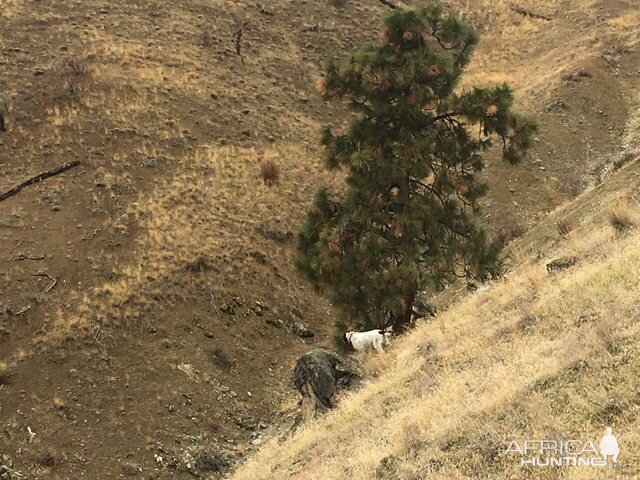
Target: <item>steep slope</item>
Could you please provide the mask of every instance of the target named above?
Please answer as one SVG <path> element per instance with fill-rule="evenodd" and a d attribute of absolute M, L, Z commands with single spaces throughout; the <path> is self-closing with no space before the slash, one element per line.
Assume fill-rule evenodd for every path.
<path fill-rule="evenodd" d="M 364 388 L 342 399 L 340 407 L 314 423 L 308 425 L 283 442 L 271 441 L 232 477 L 237 480 L 284 478 L 307 479 L 378 479 L 527 478 L 543 479 L 622 478 L 636 478 L 640 471 L 637 447 L 640 440 L 638 415 L 639 399 L 640 290 L 637 280 L 640 273 L 640 233 L 622 233 L 600 223 L 609 210 L 592 211 L 592 220 L 577 228 L 548 254 L 578 257 L 578 264 L 563 272 L 546 272 L 545 263 L 554 257 L 524 262 L 503 281 L 494 283 L 488 290 L 469 295 L 397 342 L 393 350 L 381 358 L 366 359 L 373 378 Z M 515 439 L 521 446 L 528 439 L 599 441 L 608 426 L 620 435 L 620 464 L 614 473 L 611 467 L 545 468 L 520 465 L 521 455 L 506 452 Z M 640 165 L 637 161 L 609 181 L 621 188 L 626 181 L 634 194 L 640 183 Z M 628 219 L 638 223 L 636 197 L 633 207 L 623 210 Z M 538 452 L 530 451 L 524 458 L 535 457 Z"/>
<path fill-rule="evenodd" d="M 184 2 L 134 1 L 110 5 L 96 0 L 44 2 L 8 0 L 0 12 L 0 93 L 13 107 L 0 138 L 1 191 L 33 175 L 76 158 L 82 166 L 27 189 L 0 204 L 0 451 L 2 463 L 31 478 L 112 478 L 139 468 L 157 478 L 186 478 L 218 470 L 256 448 L 255 437 L 278 416 L 283 401 L 295 398 L 288 381 L 295 358 L 311 346 L 332 344 L 334 313 L 293 271 L 294 235 L 317 184 L 341 181 L 323 172 L 316 131 L 321 124 L 348 119 L 338 105 L 324 105 L 313 91 L 324 61 L 377 38 L 384 5 L 376 1 L 350 0 L 340 9 L 323 0 L 301 2 L 195 1 Z M 502 1 L 446 1 L 485 34 L 465 84 L 512 81 L 522 108 L 539 117 L 543 130 L 531 162 L 513 170 L 493 161 L 486 173 L 492 188 L 485 213 L 488 226 L 509 236 L 540 222 L 549 212 L 598 179 L 613 162 L 634 153 L 634 114 L 638 100 L 637 11 L 632 0 L 520 2 L 522 6 L 550 16 L 551 21 L 522 17 Z M 260 177 L 260 166 L 270 160 L 280 166 L 280 182 L 268 187 Z M 302 340 L 288 330 L 295 321 L 315 331 L 315 338 Z M 585 69 L 590 76 L 562 77 Z"/>

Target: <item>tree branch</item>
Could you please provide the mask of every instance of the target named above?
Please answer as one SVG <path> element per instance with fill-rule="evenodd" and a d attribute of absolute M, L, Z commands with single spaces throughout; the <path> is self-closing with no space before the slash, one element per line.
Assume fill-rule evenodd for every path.
<path fill-rule="evenodd" d="M 45 292 L 49 292 L 50 291 L 56 286 L 57 282 L 57 280 L 49 274 L 45 272 L 38 272 L 38 273 L 31 275 L 34 276 L 41 276 L 46 277 L 50 280 L 52 281 L 52 282 L 45 291 Z"/>
<path fill-rule="evenodd" d="M 511 6 L 510 9 L 516 13 L 525 16 L 537 19 L 541 19 L 543 20 L 550 21 L 553 19 L 552 18 L 539 14 L 535 13 L 523 8 L 516 6 Z"/>
<path fill-rule="evenodd" d="M 4 193 L 0 194 L 0 201 L 6 200 L 8 198 L 18 193 L 24 188 L 28 186 L 39 182 L 45 179 L 62 173 L 70 169 L 79 165 L 81 161 L 73 161 L 60 166 L 48 171 L 39 174 L 21 183 L 9 190 Z"/>

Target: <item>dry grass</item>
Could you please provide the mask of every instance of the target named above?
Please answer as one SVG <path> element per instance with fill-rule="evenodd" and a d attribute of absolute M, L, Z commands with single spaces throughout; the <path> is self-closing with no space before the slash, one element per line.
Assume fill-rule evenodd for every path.
<path fill-rule="evenodd" d="M 293 146 L 259 150 L 209 146 L 198 151 L 185 162 L 186 167 L 173 177 L 159 183 L 152 195 L 142 195 L 112 227 L 124 236 L 133 228 L 141 228 L 146 234 L 139 239 L 139 255 L 137 261 L 114 270 L 114 279 L 78 295 L 77 315 L 55 314 L 47 334 L 39 339 L 58 337 L 88 330 L 99 337 L 104 329 L 120 326 L 144 328 L 148 321 L 143 313 L 158 303 L 173 306 L 197 292 L 216 292 L 221 303 L 227 288 L 242 284 L 242 291 L 269 289 L 269 297 L 284 296 L 295 306 L 295 298 L 303 298 L 303 286 L 293 285 L 284 277 L 268 287 L 260 280 L 261 276 L 273 271 L 291 274 L 293 251 L 288 244 L 293 235 L 291 229 L 301 221 L 305 208 L 281 210 L 281 205 L 304 205 L 312 200 L 311 189 L 296 179 L 306 176 L 316 176 L 328 183 L 335 182 L 310 161 L 301 166 L 298 161 L 307 153 Z M 260 162 L 264 165 L 274 165 L 279 175 L 287 180 L 277 190 L 270 188 L 268 182 L 256 182 L 255 165 Z M 106 185 L 114 187 L 126 181 L 105 174 L 99 180 Z M 272 239 L 281 239 L 281 247 L 274 249 Z M 164 286 L 171 282 L 171 292 Z"/>
<path fill-rule="evenodd" d="M 260 168 L 260 176 L 266 185 L 273 185 L 278 183 L 280 178 L 280 169 L 278 164 L 271 160 L 261 163 Z"/>
<path fill-rule="evenodd" d="M 636 223 L 635 216 L 626 199 L 624 198 L 620 200 L 608 210 L 607 214 L 609 222 L 614 229 L 620 233 L 623 233 L 633 227 Z"/>
<path fill-rule="evenodd" d="M 606 8 L 606 15 L 602 15 L 597 29 L 593 21 L 602 13 L 602 2 L 597 0 L 561 2 L 551 0 L 518 2 L 518 6 L 553 18 L 550 22 L 522 16 L 510 9 L 513 3 L 505 0 L 481 0 L 477 2 L 465 0 L 445 2 L 472 22 L 483 23 L 487 27 L 482 33 L 480 45 L 472 60 L 466 80 L 462 84 L 462 88 L 468 88 L 474 84 L 492 84 L 508 82 L 519 92 L 519 102 L 525 102 L 527 107 L 535 106 L 539 92 L 548 94 L 561 77 L 563 72 L 579 69 L 584 59 L 600 55 L 605 47 L 609 38 L 617 37 L 630 46 L 638 44 L 640 38 L 635 27 L 640 19 L 640 11 L 627 9 L 632 3 L 618 9 Z M 527 61 L 533 57 L 536 61 Z"/>
<path fill-rule="evenodd" d="M 386 371 L 359 391 L 348 396 L 337 410 L 304 428 L 284 444 L 270 443 L 234 475 L 234 480 L 283 478 L 306 479 L 370 479 L 392 471 L 400 478 L 559 478 L 550 472 L 522 470 L 516 459 L 503 455 L 510 439 L 539 438 L 555 434 L 580 438 L 599 438 L 605 426 L 628 427 L 621 441 L 627 473 L 636 473 L 640 456 L 632 446 L 640 444 L 636 411 L 640 354 L 637 348 L 640 294 L 637 279 L 640 274 L 640 236 L 614 238 L 598 230 L 593 238 L 573 245 L 587 257 L 577 268 L 550 279 L 541 263 L 530 263 L 486 292 L 474 294 L 404 338 L 386 356 Z M 572 469 L 563 478 L 602 478 L 595 471 Z M 594 246 L 604 241 L 608 255 L 602 258 Z"/>
<path fill-rule="evenodd" d="M 281 224 L 296 225 L 299 217 L 290 219 L 278 209 L 283 196 L 297 205 L 310 199 L 317 177 L 304 177 L 317 163 L 317 154 L 311 154 L 299 143 L 316 141 L 317 120 L 311 113 L 301 114 L 294 125 L 290 120 L 290 108 L 280 99 L 290 97 L 292 90 L 288 86 L 285 93 L 273 90 L 274 73 L 256 75 L 251 75 L 253 90 L 268 93 L 271 100 L 268 124 L 273 131 L 292 131 L 298 143 L 293 145 L 286 142 L 265 149 L 265 156 L 256 150 L 239 149 L 239 162 L 232 161 L 233 150 L 212 145 L 199 145 L 196 151 L 172 160 L 177 165 L 175 177 L 137 201 L 124 218 L 110 227 L 113 232 L 124 234 L 139 226 L 146 232 L 140 239 L 140 261 L 114 268 L 114 279 L 89 292 L 80 292 L 79 310 L 60 321 L 55 314 L 50 322 L 63 329 L 81 329 L 97 322 L 111 324 L 117 318 L 131 318 L 155 292 L 133 293 L 150 285 L 149 280 L 163 282 L 201 255 L 223 262 L 243 249 L 246 242 L 239 233 L 228 234 L 247 221 L 244 211 L 252 212 L 257 199 L 269 208 L 259 210 L 261 215 L 272 218 L 277 209 Z M 189 120 L 171 115 L 162 102 L 164 98 L 186 101 L 184 111 L 226 98 L 234 104 L 247 97 L 245 87 L 236 84 L 237 73 L 225 67 L 206 75 L 213 54 L 226 58 L 224 48 L 215 41 L 234 29 L 235 25 L 191 25 L 185 12 L 172 10 L 173 26 L 186 25 L 192 40 L 179 50 L 162 48 L 161 44 L 117 35 L 112 31 L 89 26 L 80 33 L 86 48 L 52 64 L 64 78 L 59 87 L 59 102 L 47 107 L 43 130 L 33 143 L 34 151 L 64 144 L 67 137 L 73 138 L 78 150 L 84 148 L 86 132 L 80 131 L 79 121 L 87 116 L 109 118 L 103 132 L 142 132 L 154 140 L 114 154 L 108 161 L 90 159 L 109 198 L 117 198 L 117 192 L 135 189 L 136 181 L 128 171 L 114 171 L 131 163 L 171 156 L 167 146 L 157 147 L 161 141 L 173 145 L 190 145 Z M 483 0 L 477 3 L 458 0 L 447 3 L 475 23 L 488 26 L 462 86 L 510 81 L 518 91 L 519 102 L 526 92 L 544 93 L 561 76 L 552 68 L 539 73 L 539 63 L 529 61 L 534 57 L 545 58 L 543 65 L 565 65 L 570 46 L 578 46 L 571 53 L 573 59 L 597 51 L 600 44 L 591 40 L 596 33 L 586 28 L 597 2 L 583 3 L 570 11 L 582 26 L 576 33 L 575 22 L 560 18 L 551 25 L 522 17 L 510 11 L 508 2 Z M 304 65 L 294 37 L 275 50 L 261 50 L 262 58 L 247 58 L 247 68 L 265 66 L 275 71 L 283 58 Z M 295 197 L 279 190 L 267 193 L 266 184 L 255 187 L 256 163 L 262 168 L 278 165 L 261 173 L 266 182 L 272 182 L 279 167 L 283 179 L 307 179 L 291 187 L 296 191 Z M 619 18 L 611 12 L 602 39 L 629 28 L 637 16 L 633 12 Z M 224 211 L 204 217 L 221 236 L 202 238 L 207 229 L 197 230 L 190 222 L 202 212 L 216 212 L 218 202 L 225 204 Z M 306 159 L 302 171 L 292 174 L 293 164 L 280 156 L 287 151 L 299 152 Z M 532 5 L 522 5 L 546 14 L 554 14 L 557 2 L 546 1 Z M 224 177 L 223 185 L 210 186 L 199 176 L 212 170 Z M 17 15 L 25 8 L 25 2 L 15 0 L 7 3 L 2 15 Z M 300 75 L 298 90 L 311 89 L 317 70 Z M 525 228 L 515 225 L 500 234 L 505 243 L 521 234 Z M 234 192 L 238 187 L 233 175 L 239 175 L 242 192 L 235 207 L 229 193 L 220 193 L 221 188 Z M 94 191 L 92 208 L 100 211 L 106 200 Z M 222 169 L 210 156 L 229 157 Z M 252 127 L 248 133 L 259 138 L 259 127 Z M 249 212 L 249 224 L 254 225 L 259 220 Z M 152 31 L 143 31 L 140 36 L 155 35 Z M 179 198 L 195 199 L 189 205 Z M 176 220 L 178 211 L 187 221 Z M 266 262 L 276 263 L 266 252 Z M 138 32 L 132 24 L 127 31 Z M 126 301 L 136 296 L 143 300 Z M 218 1 L 215 8 L 225 8 Z M 301 128 L 307 137 L 300 137 Z"/>
<path fill-rule="evenodd" d="M 556 225 L 559 234 L 563 237 L 567 237 L 572 230 L 573 229 L 572 225 L 570 221 L 566 219 L 562 219 L 558 221 L 557 220 Z"/>
<path fill-rule="evenodd" d="M 170 338 L 192 345 L 190 335 L 179 331 L 198 313 L 224 325 L 216 306 L 226 294 L 247 293 L 308 312 L 322 336 L 332 313 L 291 271 L 292 237 L 317 184 L 332 182 L 319 168 L 317 127 L 338 117 L 339 105 L 323 106 L 312 89 L 326 58 L 341 56 L 377 35 L 380 13 L 388 10 L 378 2 L 349 1 L 340 9 L 330 7 L 328 0 L 304 3 L 275 1 L 263 7 L 224 0 L 201 2 L 66 3 L 4 0 L 0 12 L 7 33 L 0 39 L 5 95 L 17 91 L 16 116 L 3 140 L 7 183 L 74 156 L 83 160 L 83 170 L 33 188 L 5 212 L 13 230 L 27 233 L 5 240 L 7 257 L 21 240 L 56 254 L 51 269 L 61 280 L 37 315 L 19 323 L 22 333 L 11 335 L 4 357 L 12 365 L 33 355 L 32 342 L 80 337 L 88 331 L 103 345 L 124 340 L 131 330 L 110 331 L 128 324 L 137 334 L 155 326 Z M 563 288 L 568 299 L 579 285 L 561 283 L 580 274 L 590 275 L 588 260 L 547 286 L 545 267 L 530 261 L 532 251 L 522 249 L 517 262 L 523 266 L 518 274 L 447 312 L 402 341 L 387 356 L 366 362 L 379 381 L 345 401 L 343 410 L 300 432 L 300 445 L 287 444 L 291 457 L 269 445 L 263 453 L 264 468 L 256 478 L 328 478 L 375 478 L 395 469 L 400 478 L 425 478 L 431 474 L 445 478 L 490 476 L 503 465 L 498 452 L 505 437 L 522 432 L 548 431 L 557 425 L 541 420 L 566 396 L 572 413 L 554 412 L 559 428 L 584 433 L 599 421 L 629 412 L 628 386 L 635 377 L 625 370 L 590 379 L 579 377 L 580 390 L 565 388 L 566 378 L 553 376 L 586 361 L 605 366 L 627 359 L 629 331 L 622 301 L 600 312 L 598 292 L 586 287 L 596 300 L 585 308 L 570 304 L 559 318 L 551 306 L 550 288 Z M 482 29 L 482 40 L 461 88 L 511 81 L 521 108 L 539 112 L 565 73 L 576 71 L 586 56 L 599 57 L 614 36 L 624 48 L 636 45 L 639 13 L 632 0 L 617 0 L 611 9 L 599 1 L 518 0 L 517 5 L 554 17 L 554 22 L 537 21 L 512 13 L 506 0 L 450 0 L 446 6 L 462 12 Z M 605 266 L 620 256 L 610 228 L 591 239 L 578 224 L 562 248 L 582 253 Z M 248 340 L 204 351 L 209 369 L 241 369 L 243 362 L 232 363 Z M 282 176 L 278 188 L 270 188 L 257 177 L 260 162 L 277 161 Z M 14 271 L 3 272 L 7 298 L 32 294 Z M 56 473 L 71 478 L 102 476 L 83 464 L 71 472 L 72 458 Z M 148 437 L 173 443 L 162 431 L 195 432 L 174 419 Z M 598 279 L 607 295 L 622 295 L 626 272 L 619 278 Z M 232 36 L 244 19 L 249 22 L 243 37 L 244 64 L 236 55 Z M 30 395 L 36 406 L 54 394 L 34 378 Z M 556 183 L 536 177 L 530 192 L 555 196 Z M 25 442 L 12 443 L 22 454 L 7 452 L 15 461 L 38 458 Z M 64 362 L 59 387 L 63 393 L 77 383 L 66 372 L 75 364 Z M 638 114 L 625 132 L 629 145 L 638 141 Z M 139 441 L 133 424 L 123 430 L 132 443 L 117 448 L 126 452 Z M 58 426 L 43 427 L 31 448 L 41 446 Z M 180 361 L 198 361 L 199 348 L 184 348 Z M 158 467 L 150 454 L 134 459 L 148 471 Z M 236 431 L 219 425 L 217 411 L 212 421 L 223 439 Z M 96 449 L 92 468 L 111 468 Z M 158 401 L 132 392 L 144 410 Z M 63 395 L 52 400 L 55 408 L 76 405 Z M 263 405 L 277 397 L 266 382 L 268 393 L 254 401 Z M 505 463 L 504 476 L 522 478 L 522 472 Z M 289 369 L 284 365 L 276 384 L 286 385 Z M 547 390 L 529 388 L 535 380 L 553 386 Z M 146 363 L 131 372 L 149 378 Z M 38 201 L 45 209 L 36 216 L 29 215 Z M 6 415 L 19 408 L 9 396 Z M 47 422 L 44 413 L 20 407 Z M 161 350 L 158 366 L 171 361 Z M 84 429 L 74 440 L 91 440 Z M 294 357 L 295 344 L 280 356 Z M 532 199 L 531 210 L 547 211 Z M 7 268 L 20 268 L 20 262 L 6 261 Z M 343 441 L 344 453 L 330 448 Z M 628 99 L 637 111 L 640 97 Z M 506 183 L 499 171 L 494 184 Z M 62 204 L 61 215 L 48 210 Z M 636 436 L 625 436 L 625 441 L 638 443 Z"/>

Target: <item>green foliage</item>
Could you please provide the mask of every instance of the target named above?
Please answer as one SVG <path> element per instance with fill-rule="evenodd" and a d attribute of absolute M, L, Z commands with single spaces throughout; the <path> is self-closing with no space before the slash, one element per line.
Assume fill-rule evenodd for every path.
<path fill-rule="evenodd" d="M 320 89 L 327 100 L 346 99 L 356 116 L 345 132 L 335 132 L 328 126 L 321 131 L 321 143 L 325 147 L 327 169 L 346 169 L 348 190 L 341 199 L 320 188 L 299 238 L 298 266 L 320 291 L 327 292 L 349 322 L 358 321 L 368 327 L 381 326 L 390 314 L 398 328 L 408 322 L 418 293 L 425 289 L 441 289 L 456 277 L 485 280 L 500 273 L 499 248 L 489 242 L 485 233 L 474 221 L 473 214 L 479 210 L 478 201 L 488 190 L 476 177 L 484 167 L 483 154 L 496 138 L 501 140 L 504 160 L 517 164 L 532 144 L 536 126 L 534 122 L 512 112 L 513 94 L 508 85 L 457 92 L 456 86 L 478 40 L 472 28 L 450 15 L 445 15 L 438 4 L 415 10 L 395 10 L 385 18 L 384 40 L 378 45 L 365 45 L 341 64 L 329 63 Z"/>

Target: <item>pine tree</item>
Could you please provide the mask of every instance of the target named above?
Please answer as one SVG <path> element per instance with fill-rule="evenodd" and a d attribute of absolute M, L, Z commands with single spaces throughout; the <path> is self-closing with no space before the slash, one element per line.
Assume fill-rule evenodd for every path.
<path fill-rule="evenodd" d="M 488 190 L 476 176 L 485 166 L 483 155 L 497 138 L 501 143 L 503 159 L 516 165 L 532 145 L 536 123 L 512 112 L 513 94 L 508 85 L 457 92 L 456 86 L 478 40 L 478 36 L 469 25 L 444 12 L 439 4 L 415 10 L 395 10 L 386 16 L 383 40 L 378 45 L 367 45 L 353 53 L 346 62 L 328 64 L 325 77 L 318 86 L 325 99 L 347 100 L 354 117 L 346 131 L 335 134 L 329 126 L 322 129 L 321 142 L 325 148 L 327 169 L 346 169 L 347 190 L 339 193 L 320 188 L 298 239 L 298 267 L 318 289 L 328 293 L 350 323 L 359 322 L 364 328 L 385 325 L 390 317 L 396 330 L 404 329 L 411 321 L 419 293 L 425 290 L 439 290 L 456 278 L 487 280 L 500 274 L 499 249 L 474 219 L 479 209 L 478 201 Z"/>

